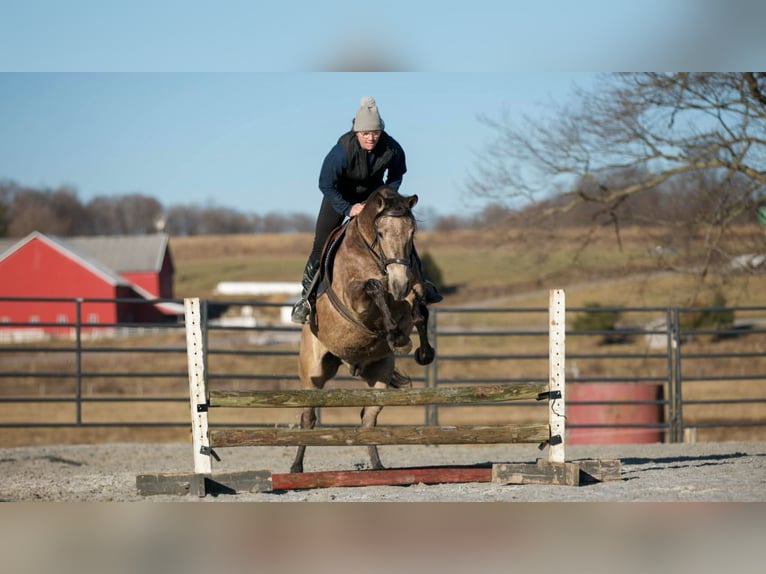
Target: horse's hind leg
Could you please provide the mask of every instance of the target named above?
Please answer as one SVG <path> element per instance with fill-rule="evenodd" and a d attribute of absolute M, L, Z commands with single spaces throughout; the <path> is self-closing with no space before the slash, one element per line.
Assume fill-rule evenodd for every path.
<path fill-rule="evenodd" d="M 394 371 L 394 358 L 391 356 L 365 367 L 361 375 L 369 385 L 377 389 L 384 389 L 389 387 L 389 383 Z M 376 426 L 379 413 L 382 411 L 383 406 L 364 406 L 361 412 L 361 426 L 364 428 L 371 428 Z M 369 445 L 368 450 L 371 468 L 377 470 L 381 470 L 385 468 L 381 461 L 378 450 L 377 445 Z"/>
<path fill-rule="evenodd" d="M 317 419 L 316 414 L 316 407 L 305 407 L 302 412 L 301 419 L 301 429 L 309 429 L 314 428 Z M 303 472 L 303 463 L 306 447 L 305 445 L 299 445 L 296 454 L 290 470 L 291 473 L 299 473 Z"/>
<path fill-rule="evenodd" d="M 324 387 L 325 383 L 335 375 L 341 363 L 339 359 L 325 350 L 309 330 L 308 326 L 304 326 L 302 334 L 299 362 L 299 374 L 304 389 L 320 389 Z M 314 429 L 317 419 L 316 407 L 304 407 L 301 416 L 301 429 Z M 303 464 L 306 446 L 299 445 L 290 472 L 295 473 L 303 472 Z"/>
<path fill-rule="evenodd" d="M 378 416 L 383 407 L 379 406 L 367 406 L 362 408 L 361 415 L 361 426 L 364 428 L 371 428 L 376 426 Z M 378 450 L 377 445 L 370 445 L 368 448 L 368 452 L 371 468 L 375 470 L 381 470 L 385 468 L 381 461 Z M 386 383 L 377 383 L 373 386 L 376 388 L 386 388 Z"/>

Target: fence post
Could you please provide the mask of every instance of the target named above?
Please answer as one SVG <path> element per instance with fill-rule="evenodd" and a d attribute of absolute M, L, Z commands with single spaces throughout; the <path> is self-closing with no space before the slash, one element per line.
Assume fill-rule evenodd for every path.
<path fill-rule="evenodd" d="M 561 289 L 550 289 L 549 294 L 549 419 L 551 437 L 559 436 L 561 440 L 553 441 L 549 444 L 548 462 L 555 463 L 566 463 L 565 448 L 565 419 L 565 334 L 566 330 L 565 311 L 565 292 Z"/>
<path fill-rule="evenodd" d="M 76 417 L 76 423 L 79 427 L 82 423 L 82 323 L 81 316 L 82 306 L 81 308 L 82 298 L 75 298 L 75 320 L 76 324 L 75 329 L 75 364 L 76 378 L 75 383 Z"/>
<path fill-rule="evenodd" d="M 675 421 L 676 417 L 675 388 L 674 377 L 675 367 L 674 362 L 675 358 L 674 329 L 673 309 L 669 305 L 665 312 L 665 326 L 666 342 L 667 364 L 667 392 L 665 399 L 667 406 L 667 442 L 675 442 Z"/>
<path fill-rule="evenodd" d="M 198 298 L 186 298 L 184 302 L 189 384 L 191 412 L 194 465 L 194 474 L 210 474 L 212 470 L 210 442 L 208 432 L 208 419 L 207 415 L 208 403 L 205 376 L 205 363 L 206 357 L 204 341 L 202 335 L 202 319 L 200 311 L 200 302 Z"/>
<path fill-rule="evenodd" d="M 436 355 L 438 342 L 437 343 L 438 332 L 437 321 L 438 309 L 433 309 L 429 316 L 429 323 L 426 328 L 432 335 L 432 345 Z M 434 388 L 437 386 L 438 374 L 437 365 L 439 361 L 435 360 L 430 365 L 425 366 L 426 376 L 425 387 Z M 425 425 L 438 426 L 438 405 L 427 405 L 425 408 Z"/>
<path fill-rule="evenodd" d="M 671 339 L 674 367 L 672 384 L 673 388 L 671 401 L 674 403 L 672 425 L 672 442 L 684 442 L 684 430 L 682 406 L 682 386 L 681 363 L 681 345 L 682 347 L 680 316 L 679 310 L 676 306 L 672 313 L 672 341 Z"/>

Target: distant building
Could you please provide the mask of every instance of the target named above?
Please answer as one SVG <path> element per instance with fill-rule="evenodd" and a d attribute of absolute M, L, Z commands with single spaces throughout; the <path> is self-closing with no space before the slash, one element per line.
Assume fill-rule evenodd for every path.
<path fill-rule="evenodd" d="M 218 283 L 214 290 L 214 294 L 235 296 L 246 295 L 264 296 L 273 295 L 300 295 L 302 291 L 302 286 L 300 282 L 244 282 L 227 281 Z"/>
<path fill-rule="evenodd" d="M 78 321 L 76 304 L 72 302 L 72 298 L 108 300 L 118 299 L 135 300 L 168 299 L 173 297 L 173 278 L 174 268 L 166 234 L 135 236 L 59 238 L 35 232 L 20 240 L 0 240 L 0 330 L 4 323 L 39 323 L 42 330 L 48 333 L 67 332 L 71 327 L 56 327 L 61 323 L 74 323 Z M 177 319 L 183 312 L 182 305 L 171 303 L 157 303 L 137 304 L 126 301 L 83 301 L 80 306 L 79 321 L 84 324 L 102 324 L 160 322 Z M 62 299 L 53 301 L 8 301 L 3 299 L 14 297 Z"/>

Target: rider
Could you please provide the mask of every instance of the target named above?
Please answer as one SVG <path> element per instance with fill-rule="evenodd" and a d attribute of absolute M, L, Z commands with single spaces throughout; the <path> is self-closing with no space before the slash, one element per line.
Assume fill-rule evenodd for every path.
<path fill-rule="evenodd" d="M 363 96 L 353 121 L 351 130 L 343 134 L 324 159 L 319 176 L 319 186 L 323 197 L 316 223 L 313 246 L 304 270 L 302 281 L 303 293 L 292 309 L 292 322 L 306 323 L 311 311 L 310 297 L 313 290 L 314 279 L 319 269 L 320 256 L 327 238 L 332 231 L 341 224 L 346 216 L 354 217 L 360 213 L 367 199 L 375 189 L 383 185 L 399 190 L 406 169 L 405 153 L 400 144 L 384 130 L 385 126 L 373 97 Z M 425 281 L 426 304 L 441 301 L 442 297 L 431 282 Z"/>

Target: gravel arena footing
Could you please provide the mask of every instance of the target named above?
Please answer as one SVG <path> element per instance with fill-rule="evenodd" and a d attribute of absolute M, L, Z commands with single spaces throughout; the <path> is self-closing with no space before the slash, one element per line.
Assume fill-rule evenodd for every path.
<path fill-rule="evenodd" d="M 473 483 L 397 486 L 339 487 L 266 493 L 230 494 L 206 497 L 157 495 L 143 496 L 137 492 L 136 477 L 141 474 L 193 472 L 191 444 L 143 444 L 51 445 L 0 449 L 0 500 L 19 502 L 48 501 L 73 502 L 247 501 L 252 502 L 522 502 L 548 501 L 563 502 L 681 501 L 702 502 L 725 501 L 739 502 L 766 501 L 766 442 L 725 442 L 720 443 L 604 445 L 572 446 L 567 448 L 567 462 L 582 459 L 619 459 L 622 465 L 621 480 L 578 486 L 503 485 L 488 483 Z M 382 461 L 388 468 L 498 463 L 529 463 L 544 455 L 534 445 L 468 446 L 443 446 L 388 446 L 380 448 Z M 274 473 L 288 472 L 294 453 L 291 447 L 241 447 L 219 449 L 220 462 L 213 463 L 213 472 L 230 472 L 246 470 L 268 470 Z M 366 447 L 309 447 L 304 470 L 360 470 L 368 467 Z"/>

